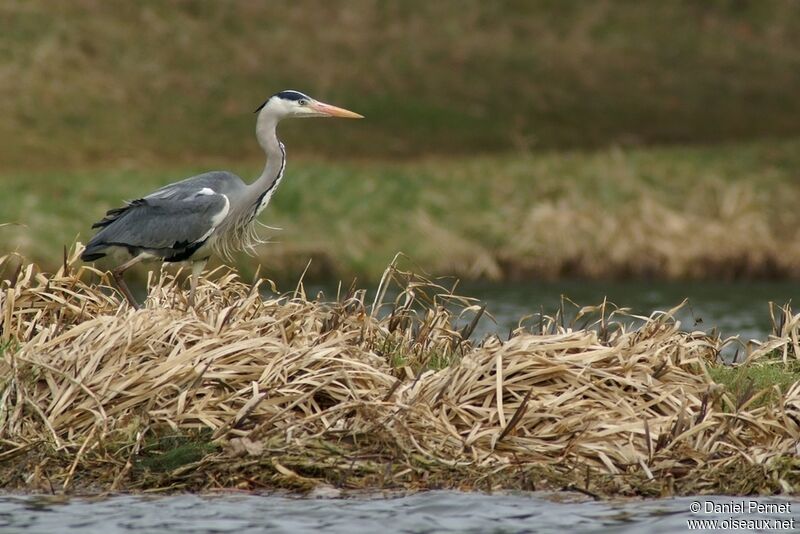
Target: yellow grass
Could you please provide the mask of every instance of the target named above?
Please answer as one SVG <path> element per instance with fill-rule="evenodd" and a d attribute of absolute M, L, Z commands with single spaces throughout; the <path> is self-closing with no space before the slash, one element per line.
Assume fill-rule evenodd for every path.
<path fill-rule="evenodd" d="M 307 298 L 300 287 L 294 295 L 263 299 L 257 285 L 246 284 L 231 272 L 212 272 L 200 285 L 196 309 L 187 308 L 184 289 L 169 274 L 153 278 L 146 307 L 138 312 L 123 305 L 103 274 L 84 266 L 77 269 L 77 250 L 53 276 L 10 256 L 0 260 L 7 279 L 0 286 L 0 344 L 0 479 L 3 487 L 36 491 L 101 491 L 287 487 L 301 490 L 328 483 L 348 488 L 573 488 L 596 496 L 716 492 L 797 492 L 796 446 L 800 431 L 800 385 L 791 386 L 771 403 L 756 403 L 759 393 L 735 396 L 708 375 L 726 341 L 700 332 L 683 333 L 669 314 L 654 314 L 641 328 L 628 329 L 621 313 L 585 307 L 580 314 L 598 319 L 584 330 L 562 327 L 558 318 L 545 319 L 534 331 L 520 329 L 507 341 L 493 336 L 475 344 L 453 325 L 457 316 L 468 323 L 479 307 L 440 286 L 389 266 L 373 303 L 359 290 L 344 291 L 334 303 Z M 796 359 L 799 316 L 786 316 L 779 335 L 750 352 L 751 363 L 777 354 Z M 384 303 L 387 287 L 399 288 L 397 300 Z"/>

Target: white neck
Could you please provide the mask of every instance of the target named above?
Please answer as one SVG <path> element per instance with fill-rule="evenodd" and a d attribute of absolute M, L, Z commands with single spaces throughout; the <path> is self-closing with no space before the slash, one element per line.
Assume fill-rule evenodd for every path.
<path fill-rule="evenodd" d="M 276 131 L 278 120 L 269 106 L 265 106 L 259 113 L 257 120 L 256 131 L 257 140 L 264 151 L 267 159 L 261 175 L 252 183 L 248 185 L 243 205 L 243 209 L 248 212 L 255 210 L 255 217 L 266 206 L 283 176 L 283 171 L 285 164 L 285 153 L 282 143 L 277 139 Z"/>
<path fill-rule="evenodd" d="M 267 105 L 259 112 L 256 129 L 257 140 L 266 154 L 267 161 L 261 175 L 253 182 L 246 185 L 243 193 L 235 199 L 235 207 L 236 211 L 226 218 L 226 230 L 220 233 L 224 238 L 215 240 L 214 246 L 218 254 L 226 258 L 232 258 L 232 253 L 238 250 L 254 253 L 254 246 L 262 242 L 259 237 L 254 224 L 256 216 L 266 207 L 282 178 L 285 164 L 285 152 L 276 134 L 278 119 L 275 112 Z"/>

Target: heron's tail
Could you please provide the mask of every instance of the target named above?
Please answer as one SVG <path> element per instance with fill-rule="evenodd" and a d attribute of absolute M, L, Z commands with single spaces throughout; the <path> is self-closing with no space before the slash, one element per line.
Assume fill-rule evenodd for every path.
<path fill-rule="evenodd" d="M 107 245 L 92 239 L 87 245 L 81 254 L 81 260 L 85 262 L 91 262 L 106 256 Z"/>

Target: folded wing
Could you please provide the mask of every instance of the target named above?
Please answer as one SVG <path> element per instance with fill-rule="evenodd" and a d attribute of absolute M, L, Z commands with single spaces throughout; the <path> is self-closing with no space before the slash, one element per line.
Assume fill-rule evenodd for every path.
<path fill-rule="evenodd" d="M 228 197 L 209 188 L 204 188 L 192 194 L 167 198 L 147 197 L 133 201 L 123 207 L 110 210 L 103 219 L 92 227 L 101 229 L 91 240 L 82 255 L 83 261 L 91 261 L 104 256 L 111 247 L 125 248 L 132 255 L 146 252 L 169 261 L 181 261 L 190 258 L 212 235 L 228 214 L 230 207 Z"/>

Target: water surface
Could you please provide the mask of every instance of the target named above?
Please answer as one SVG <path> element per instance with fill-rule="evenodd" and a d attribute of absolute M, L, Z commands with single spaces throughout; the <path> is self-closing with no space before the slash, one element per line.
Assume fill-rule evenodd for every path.
<path fill-rule="evenodd" d="M 715 327 L 725 336 L 738 335 L 745 339 L 763 339 L 773 331 L 768 307 L 770 302 L 780 305 L 797 301 L 800 297 L 800 283 L 780 281 L 716 282 L 634 282 L 562 281 L 564 282 L 466 285 L 459 292 L 482 299 L 497 320 L 496 329 L 502 331 L 516 326 L 520 317 L 540 313 L 553 314 L 559 307 L 562 295 L 583 306 L 600 304 L 604 298 L 620 307 L 628 307 L 634 314 L 649 315 L 656 310 L 665 311 L 688 299 L 688 304 L 676 315 L 685 329 L 710 330 Z M 488 321 L 480 325 L 484 332 L 490 331 L 493 325 Z"/>
<path fill-rule="evenodd" d="M 686 302 L 675 314 L 682 330 L 716 332 L 724 338 L 737 336 L 742 343 L 727 343 L 722 351 L 723 359 L 730 362 L 745 355 L 749 340 L 764 341 L 773 333 L 773 323 L 770 313 L 770 303 L 774 304 L 773 309 L 776 314 L 780 313 L 778 307 L 800 300 L 800 281 L 747 281 L 725 282 L 704 281 L 688 282 L 640 281 L 584 281 L 568 280 L 553 282 L 479 283 L 461 284 L 456 288 L 456 294 L 477 299 L 479 304 L 485 304 L 487 313 L 479 322 L 471 337 L 477 340 L 493 333 L 505 339 L 512 330 L 520 326 L 538 333 L 541 315 L 552 316 L 562 310 L 567 318 L 566 325 L 581 306 L 596 306 L 607 300 L 607 309 L 626 308 L 629 314 L 648 317 L 655 312 L 666 312 Z M 307 295 L 332 300 L 337 296 L 336 286 L 312 285 L 306 287 Z M 640 320 L 616 317 L 629 326 L 641 324 Z M 471 321 L 469 314 L 455 324 L 459 329 Z M 383 301 L 390 304 L 395 297 L 390 290 Z M 374 290 L 367 294 L 367 304 L 374 300 Z M 392 307 L 387 305 L 383 311 L 387 314 Z M 583 319 L 574 326 L 581 326 L 585 323 Z M 451 287 L 452 283 L 441 283 L 445 287 Z"/>
<path fill-rule="evenodd" d="M 439 491 L 393 498 L 314 499 L 277 496 L 243 495 L 208 496 L 184 495 L 157 497 L 119 496 L 101 500 L 73 499 L 61 502 L 39 497 L 0 497 L 0 532 L 35 534 L 70 533 L 93 534 L 158 533 L 304 533 L 319 532 L 348 534 L 386 532 L 421 533 L 599 533 L 610 532 L 633 533 L 667 533 L 688 531 L 687 520 L 702 519 L 721 521 L 735 519 L 769 521 L 794 519 L 800 527 L 794 508 L 800 509 L 800 503 L 774 498 L 757 500 L 762 503 L 788 504 L 790 511 L 782 513 L 691 513 L 692 502 L 709 500 L 719 503 L 743 502 L 742 498 L 716 497 L 608 502 L 580 501 L 568 495 L 558 502 L 539 494 L 492 495 Z"/>
<path fill-rule="evenodd" d="M 655 311 L 666 311 L 680 304 L 685 298 L 689 301 L 677 314 L 683 329 L 712 331 L 715 327 L 724 337 L 738 335 L 744 340 L 753 339 L 764 340 L 772 331 L 769 302 L 781 305 L 800 300 L 800 281 L 690 282 L 637 281 L 631 282 L 575 281 L 502 284 L 467 284 L 459 286 L 456 293 L 477 298 L 486 304 L 495 321 L 488 318 L 482 319 L 474 335 L 480 337 L 492 333 L 507 335 L 510 330 L 517 327 L 521 318 L 529 316 L 523 325 L 534 328 L 538 323 L 537 314 L 553 315 L 561 307 L 562 295 L 581 306 L 599 305 L 606 298 L 618 307 L 630 308 L 631 313 L 648 316 Z M 335 290 L 316 286 L 313 290 L 322 290 L 326 296 L 335 296 Z"/>

